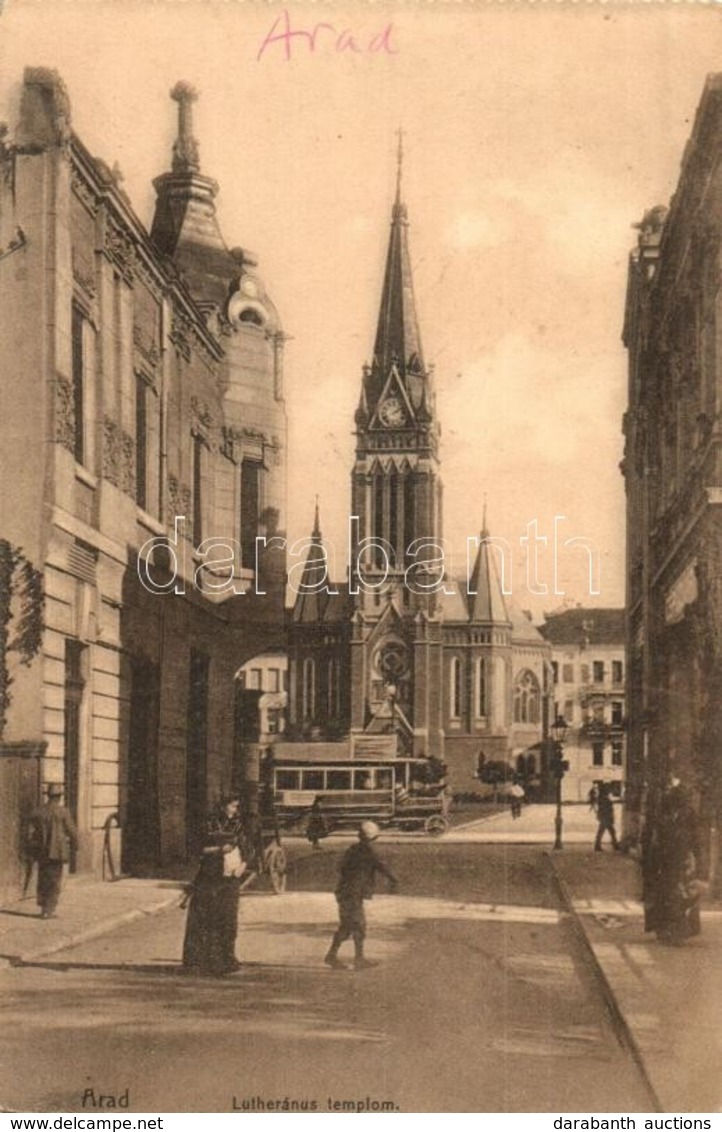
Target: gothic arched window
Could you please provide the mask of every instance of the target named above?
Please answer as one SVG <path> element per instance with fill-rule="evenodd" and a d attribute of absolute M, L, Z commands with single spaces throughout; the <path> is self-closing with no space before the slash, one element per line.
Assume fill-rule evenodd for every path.
<path fill-rule="evenodd" d="M 533 672 L 525 669 L 517 678 L 514 689 L 514 723 L 538 724 L 540 719 L 540 690 L 539 683 Z"/>
<path fill-rule="evenodd" d="M 478 718 L 484 718 L 487 714 L 486 664 L 484 657 L 477 660 L 476 671 L 476 713 Z"/>
<path fill-rule="evenodd" d="M 462 711 L 462 664 L 460 658 L 454 656 L 451 660 L 450 673 L 450 714 L 452 718 L 457 719 L 461 717 Z"/>
<path fill-rule="evenodd" d="M 315 664 L 313 658 L 306 658 L 303 663 L 303 686 L 302 690 L 303 700 L 303 717 L 304 721 L 312 720 L 315 716 Z"/>

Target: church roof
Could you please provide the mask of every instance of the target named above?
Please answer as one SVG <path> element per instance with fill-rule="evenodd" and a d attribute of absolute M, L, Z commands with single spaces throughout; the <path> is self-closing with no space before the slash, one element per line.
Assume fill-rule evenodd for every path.
<path fill-rule="evenodd" d="M 625 639 L 625 610 L 621 608 L 591 608 L 578 607 L 545 614 L 545 621 L 540 627 L 540 632 L 552 645 L 575 645 L 590 644 L 623 646 Z"/>

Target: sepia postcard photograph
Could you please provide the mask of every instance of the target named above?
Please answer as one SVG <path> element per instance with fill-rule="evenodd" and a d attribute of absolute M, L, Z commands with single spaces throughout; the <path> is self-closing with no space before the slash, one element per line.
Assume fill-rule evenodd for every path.
<path fill-rule="evenodd" d="M 0 1113 L 82 1114 L 84 1128 L 164 1128 L 160 1114 L 547 1113 L 545 1129 L 712 1129 L 722 1099 L 722 9 L 714 3 L 366 2 L 362 0 L 6 0 L 0 7 L 0 1063 Z"/>

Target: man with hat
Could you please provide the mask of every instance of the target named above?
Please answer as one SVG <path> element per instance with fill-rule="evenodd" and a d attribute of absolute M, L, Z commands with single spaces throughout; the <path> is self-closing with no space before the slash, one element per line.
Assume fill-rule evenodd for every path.
<path fill-rule="evenodd" d="M 380 835 L 380 828 L 373 821 L 363 821 L 359 829 L 357 842 L 347 850 L 342 860 L 339 878 L 335 893 L 339 909 L 340 922 L 324 960 L 327 965 L 335 969 L 344 969 L 345 965 L 338 958 L 338 950 L 345 940 L 353 937 L 355 952 L 354 967 L 358 970 L 376 965 L 364 957 L 364 944 L 366 932 L 364 900 L 372 898 L 376 873 L 382 873 L 387 879 L 390 891 L 396 891 L 398 883 L 393 873 L 376 854 L 372 844 Z"/>
<path fill-rule="evenodd" d="M 55 916 L 61 888 L 63 867 L 70 859 L 70 849 L 77 847 L 77 830 L 68 810 L 61 803 L 63 788 L 59 783 L 50 783 L 47 789 L 47 802 L 32 813 L 30 820 L 29 848 L 38 865 L 37 900 L 42 918 L 51 918 Z"/>

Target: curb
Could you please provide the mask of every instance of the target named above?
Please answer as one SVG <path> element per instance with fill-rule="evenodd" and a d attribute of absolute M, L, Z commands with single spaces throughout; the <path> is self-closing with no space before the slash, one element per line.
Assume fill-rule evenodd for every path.
<path fill-rule="evenodd" d="M 612 986 L 588 936 L 582 919 L 575 908 L 567 884 L 558 871 L 551 851 L 546 851 L 547 860 L 564 909 L 577 939 L 592 970 L 600 989 L 611 1019 L 612 1025 L 620 1045 L 625 1048 L 634 1062 L 649 1096 L 651 1103 L 650 1111 L 661 1113 L 665 1111 L 653 1085 L 638 1044 L 620 1006 Z"/>
<path fill-rule="evenodd" d="M 179 896 L 176 891 L 173 896 L 146 907 L 131 910 L 95 924 L 91 927 L 80 929 L 75 933 L 12 957 L 7 957 L 10 966 L 18 966 L 30 963 L 100 937 L 128 923 L 157 914 L 178 903 Z"/>

